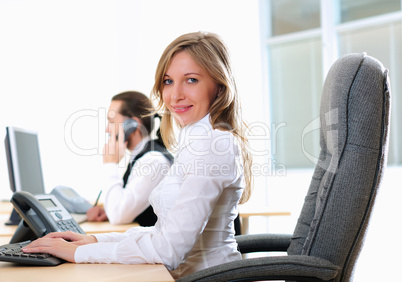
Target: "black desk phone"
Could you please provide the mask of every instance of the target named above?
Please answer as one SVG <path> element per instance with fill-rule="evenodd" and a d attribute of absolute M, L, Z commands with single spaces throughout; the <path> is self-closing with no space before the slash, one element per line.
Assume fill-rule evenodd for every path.
<path fill-rule="evenodd" d="M 56 266 L 66 261 L 48 254 L 24 253 L 21 249 L 33 240 L 43 236 L 51 232 L 66 231 L 71 231 L 83 234 L 86 234 L 54 195 L 38 195 L 34 196 L 28 192 L 22 191 L 18 191 L 13 194 L 11 201 L 15 209 L 22 219 L 18 227 L 9 244 L 0 246 L 0 261 L 30 265 L 47 266 Z"/>
<path fill-rule="evenodd" d="M 13 194 L 11 201 L 15 209 L 21 217 L 22 219 L 18 226 L 16 231 L 11 240 L 10 243 L 15 243 L 42 237 L 47 234 L 52 232 L 67 231 L 71 231 L 83 234 L 86 234 L 79 225 L 54 195 L 36 195 L 34 196 L 28 192 L 22 191 L 18 191 Z"/>

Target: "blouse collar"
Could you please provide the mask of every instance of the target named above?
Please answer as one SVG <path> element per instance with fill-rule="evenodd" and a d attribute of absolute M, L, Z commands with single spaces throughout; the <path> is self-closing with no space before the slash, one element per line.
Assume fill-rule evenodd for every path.
<path fill-rule="evenodd" d="M 210 121 L 210 114 L 208 113 L 207 115 L 200 120 L 196 122 L 187 125 L 182 128 L 181 129 L 179 133 L 178 144 L 180 149 L 181 148 L 187 145 L 192 141 L 199 138 L 201 139 L 205 139 L 205 137 L 208 137 L 213 129 L 212 125 Z"/>

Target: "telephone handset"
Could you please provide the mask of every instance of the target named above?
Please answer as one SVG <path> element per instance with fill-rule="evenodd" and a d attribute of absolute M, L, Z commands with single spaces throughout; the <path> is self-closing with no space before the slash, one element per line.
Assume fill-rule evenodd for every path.
<path fill-rule="evenodd" d="M 18 191 L 13 194 L 11 201 L 16 211 L 18 212 L 22 219 L 17 229 L 10 242 L 13 243 L 36 239 L 42 237 L 50 232 L 69 231 L 86 234 L 54 195 L 33 195 L 25 191 Z"/>
<path fill-rule="evenodd" d="M 129 119 L 124 120 L 123 124 L 124 136 L 124 142 L 126 142 L 131 134 L 138 128 L 139 124 L 137 121 L 131 118 L 127 118 Z M 116 141 L 118 138 L 118 134 L 116 134 Z"/>
<path fill-rule="evenodd" d="M 137 121 L 131 118 L 124 120 L 123 124 L 124 136 L 124 141 L 127 141 L 130 135 L 137 129 L 139 125 Z"/>

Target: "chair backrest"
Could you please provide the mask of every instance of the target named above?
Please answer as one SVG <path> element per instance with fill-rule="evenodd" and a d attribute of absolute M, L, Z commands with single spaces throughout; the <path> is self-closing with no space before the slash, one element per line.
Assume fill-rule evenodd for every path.
<path fill-rule="evenodd" d="M 288 255 L 304 255 L 324 258 L 340 267 L 341 271 L 335 281 L 348 281 L 351 277 L 356 260 L 360 251 L 383 170 L 386 163 L 388 133 L 390 109 L 390 93 L 388 72 L 379 61 L 363 53 L 346 55 L 337 60 L 331 68 L 324 83 L 320 112 L 320 141 L 321 151 L 303 207 L 288 250 Z"/>

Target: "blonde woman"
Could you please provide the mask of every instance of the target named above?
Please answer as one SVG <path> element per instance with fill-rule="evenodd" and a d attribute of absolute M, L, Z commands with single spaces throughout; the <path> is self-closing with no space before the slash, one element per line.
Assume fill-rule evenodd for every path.
<path fill-rule="evenodd" d="M 234 236 L 234 220 L 238 214 L 237 203 L 245 203 L 249 198 L 252 184 L 251 169 L 251 157 L 248 150 L 248 143 L 245 137 L 245 127 L 242 121 L 236 87 L 232 73 L 227 49 L 217 35 L 198 32 L 183 35 L 172 42 L 164 51 L 157 68 L 153 93 L 159 100 L 159 108 L 163 113 L 161 131 L 164 143 L 178 151 L 175 160 L 167 175 L 153 191 L 149 199 L 159 219 L 154 227 L 135 227 L 122 234 L 111 233 L 88 236 L 70 232 L 62 233 L 52 233 L 31 243 L 24 251 L 49 253 L 71 262 L 82 263 L 124 263 L 128 264 L 159 263 L 166 265 L 174 277 L 178 278 L 215 265 L 241 259 Z M 179 131 L 177 138 L 173 135 L 177 124 Z"/>

